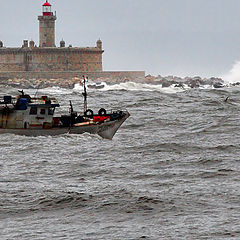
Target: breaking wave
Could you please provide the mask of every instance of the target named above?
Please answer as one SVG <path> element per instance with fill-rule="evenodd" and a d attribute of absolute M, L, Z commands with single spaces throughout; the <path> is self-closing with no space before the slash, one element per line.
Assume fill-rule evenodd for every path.
<path fill-rule="evenodd" d="M 236 61 L 232 67 L 232 68 L 229 73 L 223 76 L 224 81 L 228 83 L 234 84 L 235 83 L 240 82 L 240 61 Z"/>
<path fill-rule="evenodd" d="M 104 91 L 157 91 L 167 93 L 174 93 L 181 92 L 185 91 L 188 87 L 186 86 L 180 88 L 178 87 L 173 86 L 167 87 L 166 88 L 162 87 L 162 84 L 153 84 L 143 83 L 131 82 L 127 82 L 116 84 L 107 84 L 106 82 L 102 82 L 100 83 L 92 83 L 88 85 L 87 86 L 87 87 L 89 91 L 93 90 Z M 83 91 L 83 86 L 78 83 L 74 85 L 74 87 L 73 91 L 76 92 Z"/>

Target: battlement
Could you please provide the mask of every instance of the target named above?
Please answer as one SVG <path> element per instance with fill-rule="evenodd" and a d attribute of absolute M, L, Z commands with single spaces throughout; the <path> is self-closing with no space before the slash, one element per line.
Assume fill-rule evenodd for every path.
<path fill-rule="evenodd" d="M 11 53 L 9 54 L 15 54 L 23 52 L 24 53 L 28 52 L 31 53 L 57 53 L 55 54 L 62 53 L 99 53 L 101 54 L 105 51 L 95 47 L 43 47 L 45 48 L 37 47 L 32 47 L 34 48 L 28 47 L 19 47 L 11 48 L 4 47 L 0 48 L 0 55 Z"/>

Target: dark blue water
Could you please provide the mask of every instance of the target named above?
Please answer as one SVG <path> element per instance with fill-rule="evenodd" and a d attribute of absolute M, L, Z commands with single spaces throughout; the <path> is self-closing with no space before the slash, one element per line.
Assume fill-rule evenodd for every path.
<path fill-rule="evenodd" d="M 154 89 L 150 91 L 144 87 L 134 91 L 128 90 L 90 91 L 89 105 L 95 112 L 101 107 L 127 109 L 132 115 L 120 129 L 112 141 L 102 139 L 96 135 L 85 134 L 81 135 L 65 135 L 53 137 L 28 137 L 12 135 L 0 135 L 1 154 L 0 159 L 0 240 L 15 239 L 31 240 L 36 239 L 92 239 L 196 239 L 240 239 L 240 179 L 239 175 L 240 163 L 240 121 L 239 117 L 240 99 L 240 88 L 208 89 L 193 89 L 182 91 Z M 39 94 L 50 94 L 59 100 L 64 110 L 68 111 L 69 100 L 73 100 L 77 110 L 82 110 L 82 100 L 81 91 L 58 89 L 39 90 Z M 5 88 L 1 92 L 15 94 L 17 89 Z M 224 103 L 226 96 L 230 96 L 229 101 Z"/>

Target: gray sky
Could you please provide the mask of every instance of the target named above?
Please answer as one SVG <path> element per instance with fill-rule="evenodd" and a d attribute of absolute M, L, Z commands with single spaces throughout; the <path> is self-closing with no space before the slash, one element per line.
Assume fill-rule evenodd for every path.
<path fill-rule="evenodd" d="M 240 0 L 234 0 L 84 0 L 50 0 L 53 11 L 57 10 L 56 35 L 56 45 L 63 38 L 67 45 L 71 44 L 78 47 L 94 46 L 98 38 L 102 38 L 104 51 L 103 62 L 104 70 L 145 70 L 147 74 L 158 75 L 199 76 L 221 76 L 230 70 L 235 61 L 240 60 Z M 46 0 L 0 0 L 1 6 L 0 24 L 1 28 L 0 37 L 6 47 L 22 46 L 22 39 L 32 39 L 38 43 L 38 23 L 37 16 L 41 14 L 41 6 Z"/>

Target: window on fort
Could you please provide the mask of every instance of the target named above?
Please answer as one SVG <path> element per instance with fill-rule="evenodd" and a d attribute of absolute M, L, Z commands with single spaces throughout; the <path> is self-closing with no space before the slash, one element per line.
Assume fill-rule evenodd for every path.
<path fill-rule="evenodd" d="M 40 109 L 40 113 L 41 115 L 45 115 L 46 111 L 45 109 Z"/>
<path fill-rule="evenodd" d="M 54 115 L 54 110 L 56 109 L 52 108 L 49 108 L 48 111 L 48 115 Z"/>
<path fill-rule="evenodd" d="M 30 115 L 37 115 L 37 107 L 31 107 L 30 111 Z"/>

